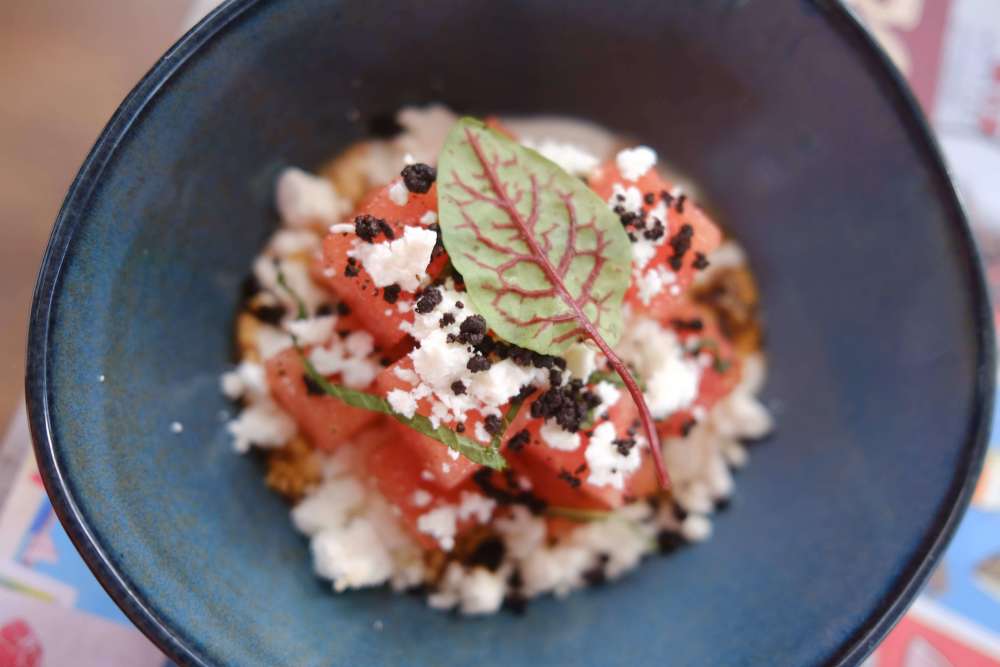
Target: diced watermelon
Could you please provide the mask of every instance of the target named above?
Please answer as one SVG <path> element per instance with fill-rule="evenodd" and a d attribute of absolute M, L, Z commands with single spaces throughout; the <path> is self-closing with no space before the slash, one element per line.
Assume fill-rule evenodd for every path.
<path fill-rule="evenodd" d="M 423 514 L 448 505 L 459 505 L 463 490 L 471 490 L 470 486 L 448 489 L 443 489 L 424 479 L 425 465 L 415 450 L 407 446 L 405 441 L 398 438 L 396 430 L 389 425 L 376 431 L 377 442 L 365 452 L 366 469 L 387 501 L 399 510 L 399 518 L 405 528 L 426 548 L 437 548 L 439 544 L 435 538 L 418 528 L 418 521 Z M 456 535 L 475 525 L 475 520 L 467 518 L 458 522 Z"/>
<path fill-rule="evenodd" d="M 348 254 L 356 237 L 353 233 L 329 233 L 324 240 L 322 258 L 312 272 L 324 285 L 349 306 L 352 313 L 374 337 L 379 348 L 391 358 L 397 357 L 405 350 L 407 335 L 399 327 L 404 322 L 413 322 L 412 311 L 400 312 L 395 304 L 386 303 L 382 295 L 382 290 L 375 287 L 369 274 L 358 264 L 358 275 L 348 276 L 345 272 L 348 265 Z M 390 199 L 387 186 L 368 195 L 360 204 L 354 215 L 366 214 L 386 220 L 398 239 L 406 226 L 427 226 L 421 221 L 425 213 L 437 211 L 436 186 L 424 194 L 409 193 L 407 202 L 403 207 L 396 204 Z M 447 256 L 442 250 L 432 259 L 427 271 L 432 278 L 439 276 L 447 264 Z M 399 300 L 412 300 L 413 293 L 400 292 Z M 384 236 L 379 236 L 376 242 L 387 242 Z"/>
<path fill-rule="evenodd" d="M 677 300 L 690 285 L 697 270 L 695 266 L 696 258 L 700 255 L 706 255 L 719 246 L 722 237 L 720 230 L 704 212 L 690 200 L 685 199 L 680 213 L 676 199 L 670 207 L 665 235 L 656 249 L 656 253 L 646 266 L 645 271 L 661 266 L 676 274 L 676 281 L 679 291 L 666 288 L 652 298 L 650 304 L 645 304 L 640 297 L 638 286 L 634 280 L 626 294 L 626 299 L 636 312 L 645 312 Z M 614 184 L 627 188 L 635 186 L 644 195 L 653 195 L 654 204 L 643 203 L 643 210 L 647 212 L 654 208 L 661 200 L 661 192 L 671 192 L 673 185 L 653 168 L 635 182 L 625 180 L 621 175 L 614 161 L 610 161 L 597 169 L 588 181 L 591 188 L 604 200 L 610 200 L 614 193 Z M 669 242 L 685 224 L 692 227 L 691 246 L 684 255 L 679 269 L 674 269 L 669 262 L 675 251 Z"/>
<path fill-rule="evenodd" d="M 522 429 L 526 429 L 530 436 L 530 443 L 513 451 L 505 447 L 504 454 L 511 466 L 531 481 L 533 494 L 551 505 L 579 509 L 592 509 L 605 510 L 617 508 L 624 504 L 626 498 L 637 494 L 632 487 L 632 479 L 638 472 L 627 478 L 624 489 L 618 489 L 609 485 L 596 486 L 587 482 L 588 473 L 585 454 L 589 439 L 585 432 L 580 432 L 580 446 L 571 452 L 550 448 L 539 435 L 543 420 L 531 418 L 529 410 L 523 409 L 506 433 L 507 440 Z M 637 414 L 633 403 L 626 394 L 609 411 L 609 419 L 614 423 L 618 437 L 625 437 Z"/>
<path fill-rule="evenodd" d="M 304 380 L 304 368 L 296 350 L 288 349 L 266 361 L 267 380 L 274 399 L 294 420 L 313 446 L 324 451 L 332 451 L 376 419 L 376 413 L 349 406 L 335 398 L 324 395 L 313 395 L 308 392 Z"/>
<path fill-rule="evenodd" d="M 443 489 L 453 489 L 469 479 L 480 466 L 463 456 L 454 457 L 451 449 L 442 443 L 415 431 L 404 424 L 393 421 L 394 437 L 400 446 L 410 449 L 434 484 Z M 406 391 L 412 389 L 411 384 L 399 378 L 396 370 L 412 372 L 413 366 L 409 357 L 404 357 L 380 373 L 375 382 L 377 393 L 386 396 L 395 389 Z M 484 416 L 475 411 L 470 411 L 463 426 L 465 435 L 471 439 L 475 439 L 476 424 L 484 421 Z M 431 415 L 431 403 L 427 398 L 418 402 L 417 413 L 427 416 Z M 455 429 L 457 424 L 446 424 L 450 428 Z"/>

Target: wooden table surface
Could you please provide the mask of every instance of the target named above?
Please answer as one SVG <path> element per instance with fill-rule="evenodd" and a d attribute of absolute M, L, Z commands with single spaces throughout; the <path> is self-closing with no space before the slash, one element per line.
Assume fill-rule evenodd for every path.
<path fill-rule="evenodd" d="M 51 226 L 70 183 L 90 147 L 120 101 L 177 36 L 192 0 L 3 0 L 0 27 L 0 251 L 0 418 L 6 422 L 22 396 L 27 317 L 36 273 Z"/>

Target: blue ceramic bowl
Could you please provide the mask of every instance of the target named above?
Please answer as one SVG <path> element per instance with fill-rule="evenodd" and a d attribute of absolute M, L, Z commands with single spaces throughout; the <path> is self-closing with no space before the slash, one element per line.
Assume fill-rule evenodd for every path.
<path fill-rule="evenodd" d="M 994 357 L 988 305 L 966 222 L 934 143 L 903 84 L 852 18 L 834 2 L 515 0 L 438 0 L 428 4 L 341 0 L 245 1 L 228 3 L 177 44 L 123 103 L 79 173 L 57 222 L 43 264 L 32 311 L 27 386 L 37 456 L 58 515 L 98 578 L 137 625 L 178 662 L 195 665 L 847 665 L 866 655 L 899 616 L 937 560 L 969 498 L 991 415 Z M 217 415 L 225 407 L 216 380 L 229 361 L 239 282 L 276 220 L 270 205 L 273 176 L 285 164 L 312 166 L 357 139 L 402 105 L 437 100 L 472 113 L 566 113 L 588 118 L 647 140 L 700 184 L 721 218 L 745 244 L 761 280 L 772 366 L 767 395 L 778 412 L 778 433 L 757 451 L 711 541 L 666 559 L 653 559 L 619 584 L 533 605 L 526 616 L 463 620 L 429 610 L 418 598 L 375 591 L 335 596 L 311 572 L 306 544 L 289 525 L 285 503 L 266 489 L 257 463 L 233 454 Z"/>

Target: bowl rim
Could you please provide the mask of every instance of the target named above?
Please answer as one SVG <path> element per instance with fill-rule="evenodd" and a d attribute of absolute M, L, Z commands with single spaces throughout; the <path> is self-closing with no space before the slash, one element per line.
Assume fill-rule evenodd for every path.
<path fill-rule="evenodd" d="M 50 413 L 48 353 L 52 305 L 62 268 L 70 253 L 71 242 L 84 217 L 86 205 L 123 139 L 164 85 L 213 38 L 265 0 L 226 0 L 171 46 L 127 96 L 99 136 L 72 183 L 56 219 L 38 272 L 29 321 L 25 388 L 30 428 L 40 475 L 56 514 L 71 540 L 98 581 L 129 619 L 170 659 L 182 665 L 209 667 L 210 663 L 183 632 L 170 627 L 147 604 L 142 593 L 130 585 L 98 539 L 80 507 L 58 458 Z M 979 355 L 970 435 L 963 452 L 964 474 L 959 470 L 949 490 L 946 509 L 934 519 L 928 537 L 908 562 L 882 605 L 860 620 L 827 661 L 827 666 L 846 667 L 860 662 L 878 646 L 916 597 L 942 555 L 969 505 L 988 445 L 993 412 L 996 359 L 992 311 L 982 269 L 966 215 L 939 146 L 924 115 L 903 76 L 849 8 L 835 0 L 808 0 L 843 39 L 853 39 L 867 60 L 866 66 L 891 96 L 901 122 L 908 123 L 914 144 L 925 154 L 957 227 L 954 231 L 960 252 L 971 273 Z"/>

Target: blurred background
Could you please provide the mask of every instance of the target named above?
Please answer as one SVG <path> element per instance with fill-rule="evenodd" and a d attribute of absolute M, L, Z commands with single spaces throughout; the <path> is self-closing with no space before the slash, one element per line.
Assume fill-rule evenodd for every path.
<path fill-rule="evenodd" d="M 22 385 L 26 325 L 35 275 L 53 220 L 77 169 L 119 102 L 173 41 L 215 5 L 217 0 L 0 0 L 0 241 L 0 417 L 11 426 L 0 446 L 0 667 L 163 665 L 165 660 L 126 620 L 91 577 L 55 520 L 34 469 L 23 413 Z M 936 131 L 967 206 L 995 295 L 1000 288 L 1000 0 L 849 0 L 849 4 L 883 46 L 909 82 Z M 972 507 L 941 566 L 915 607 L 866 665 L 870 667 L 1000 667 L 1000 456 L 996 437 Z"/>

